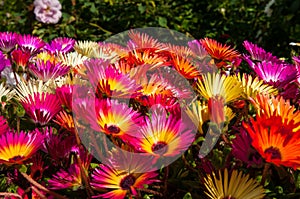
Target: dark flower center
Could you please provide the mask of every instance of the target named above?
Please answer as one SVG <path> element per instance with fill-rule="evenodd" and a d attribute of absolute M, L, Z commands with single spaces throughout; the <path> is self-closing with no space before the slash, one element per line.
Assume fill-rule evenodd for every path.
<path fill-rule="evenodd" d="M 125 177 L 121 180 L 120 185 L 122 189 L 126 190 L 130 190 L 130 187 L 135 183 L 136 179 L 133 175 L 129 175 Z"/>
<path fill-rule="evenodd" d="M 18 155 L 16 156 L 15 156 L 9 159 L 9 161 L 17 161 L 22 160 L 23 156 Z"/>
<path fill-rule="evenodd" d="M 271 154 L 271 159 L 281 159 L 281 154 L 278 148 L 276 148 L 272 146 L 268 148 L 264 151 L 266 154 Z"/>
<path fill-rule="evenodd" d="M 166 153 L 168 148 L 166 143 L 164 142 L 160 142 L 160 141 L 152 145 L 151 150 L 152 148 L 152 150 L 155 154 L 159 154 L 161 155 L 165 153 Z"/>
<path fill-rule="evenodd" d="M 120 132 L 120 128 L 118 126 L 114 125 L 110 125 L 110 127 L 109 125 L 107 129 L 109 133 L 114 134 L 118 134 Z"/>

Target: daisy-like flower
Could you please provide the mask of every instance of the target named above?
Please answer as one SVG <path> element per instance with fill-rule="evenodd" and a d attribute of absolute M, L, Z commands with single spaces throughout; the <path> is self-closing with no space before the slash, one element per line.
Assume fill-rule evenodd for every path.
<path fill-rule="evenodd" d="M 255 71 L 255 72 L 258 76 L 258 77 L 271 85 L 275 87 L 279 87 L 283 88 L 284 86 L 294 82 L 297 80 L 297 71 L 294 65 L 290 64 L 282 63 L 277 63 L 265 61 L 264 61 L 253 64 L 249 66 Z"/>
<path fill-rule="evenodd" d="M 103 189 L 113 190 L 106 193 L 100 194 L 95 197 L 107 198 L 111 198 L 122 199 L 126 197 L 126 195 L 137 195 L 137 189 L 144 188 L 144 185 L 149 185 L 153 183 L 159 181 L 155 179 L 158 175 L 158 174 L 154 172 L 140 173 L 134 173 L 134 167 L 130 167 L 128 164 L 128 170 L 118 170 L 111 166 L 101 164 L 100 166 L 93 171 L 92 176 L 91 185 L 95 190 L 103 191 Z M 138 162 L 142 164 L 144 162 Z"/>
<path fill-rule="evenodd" d="M 54 120 L 53 118 L 53 121 L 62 127 L 66 129 L 71 132 L 74 132 L 75 128 L 73 117 L 73 116 L 69 114 L 64 111 L 60 111 L 56 116 Z"/>
<path fill-rule="evenodd" d="M 131 134 L 135 134 L 143 123 L 143 117 L 139 113 L 135 111 L 126 104 L 120 103 L 115 100 L 111 100 L 107 99 L 99 100 L 96 99 L 94 103 L 94 112 L 89 110 L 86 116 L 91 126 L 94 130 L 102 132 L 109 135 L 122 137 Z M 75 114 L 76 116 L 76 111 Z"/>
<path fill-rule="evenodd" d="M 16 89 L 17 91 L 17 95 L 15 96 L 17 100 L 21 101 L 26 99 L 27 98 L 31 95 L 32 96 L 37 93 L 47 92 L 47 89 L 43 81 L 39 80 L 35 81 L 32 80 L 27 82 L 21 81 L 20 81 Z"/>
<path fill-rule="evenodd" d="M 225 62 L 232 62 L 236 60 L 237 59 L 239 59 L 240 55 L 238 52 L 229 46 L 225 44 L 222 44 L 213 39 L 207 38 L 203 38 L 205 39 L 201 39 L 200 42 L 205 49 L 208 53 L 215 61 L 218 68 L 224 67 L 227 68 L 228 66 L 229 65 Z"/>
<path fill-rule="evenodd" d="M 38 153 L 33 157 L 32 158 L 32 166 L 30 168 L 30 175 L 34 180 L 38 180 L 42 178 L 44 171 L 49 167 L 45 165 L 44 166 L 44 161 L 42 155 L 39 153 Z"/>
<path fill-rule="evenodd" d="M 29 34 L 24 34 L 26 35 L 19 35 L 17 39 L 17 42 L 21 50 L 25 52 L 29 52 L 32 55 L 39 51 L 43 46 L 44 48 L 45 43 L 41 38 L 34 36 L 33 36 Z"/>
<path fill-rule="evenodd" d="M 64 189 L 72 189 L 73 191 L 78 189 L 83 186 L 82 182 L 80 166 L 77 164 L 71 164 L 69 168 L 67 170 L 63 169 L 60 169 L 56 174 L 55 173 L 49 181 L 48 179 L 49 187 L 50 188 L 55 190 Z"/>
<path fill-rule="evenodd" d="M 53 40 L 45 45 L 44 49 L 54 54 L 58 54 L 58 52 L 63 53 L 67 53 L 72 51 L 76 41 L 75 39 L 64 37 L 60 37 L 53 39 Z"/>
<path fill-rule="evenodd" d="M 186 58 L 185 58 L 181 56 L 175 55 L 176 56 L 172 56 L 172 64 L 175 69 L 184 77 L 188 79 L 193 79 L 199 77 L 201 73 L 201 71 L 193 65 L 191 61 Z"/>
<path fill-rule="evenodd" d="M 252 140 L 244 128 L 240 128 L 236 134 L 236 138 L 232 140 L 232 153 L 234 157 L 246 163 L 247 167 L 251 167 L 249 166 L 256 167 L 261 167 L 263 162 L 262 159 L 262 158 L 258 152 L 251 146 Z"/>
<path fill-rule="evenodd" d="M 76 142 L 75 136 L 62 134 L 57 135 L 53 133 L 53 128 L 51 127 L 49 128 L 45 128 L 43 133 L 47 136 L 46 137 L 43 146 L 44 151 L 50 156 L 54 165 L 60 165 L 60 163 L 65 161 L 70 158 L 69 157 L 71 152 L 76 152 L 78 149 Z M 56 149 L 61 149 L 59 150 Z"/>
<path fill-rule="evenodd" d="M 114 63 L 117 62 L 120 57 L 120 55 L 118 53 L 110 43 L 100 42 L 98 42 L 99 48 L 96 48 L 92 53 L 91 57 L 100 59 L 109 60 L 110 60 L 110 63 Z M 122 48 L 121 45 L 120 48 Z"/>
<path fill-rule="evenodd" d="M 243 91 L 242 85 L 241 84 L 238 80 L 236 76 L 228 76 L 222 75 L 218 73 L 214 73 L 212 74 L 208 73 L 203 76 L 203 80 L 199 79 L 198 80 L 196 89 L 204 98 L 208 100 L 211 98 L 218 96 L 224 98 L 224 103 L 232 102 L 233 101 L 240 97 Z"/>
<path fill-rule="evenodd" d="M 134 49 L 148 49 L 159 50 L 164 48 L 162 43 L 145 33 L 140 33 L 133 30 L 128 31 L 128 35 L 130 39 L 129 44 L 129 48 Z"/>
<path fill-rule="evenodd" d="M 147 153 L 157 158 L 164 157 L 175 157 L 180 154 L 188 148 L 193 141 L 195 136 L 191 129 L 190 130 L 191 126 L 188 126 L 188 120 L 184 121 L 188 118 L 179 118 L 173 115 L 167 116 L 166 111 L 159 106 L 153 112 L 150 118 L 146 118 L 146 122 L 139 130 L 139 134 L 140 139 L 131 144 L 139 151 Z"/>
<path fill-rule="evenodd" d="M 4 54 L 0 51 L 0 75 L 1 73 L 5 68 L 6 67 L 11 65 L 10 61 L 8 60 Z"/>
<path fill-rule="evenodd" d="M 44 136 L 37 130 L 33 130 L 35 131 L 27 132 L 27 133 L 22 131 L 19 133 L 12 131 L 8 131 L 0 136 L 0 163 L 3 163 L 7 165 L 17 164 L 21 164 L 26 160 L 32 156 L 39 148 L 43 142 Z"/>
<path fill-rule="evenodd" d="M 113 67 L 114 66 L 109 65 L 109 62 L 101 59 L 92 59 L 85 62 L 87 70 L 87 75 L 93 87 L 96 91 L 96 95 L 101 98 L 103 95 L 107 97 L 120 97 L 124 98 L 132 97 L 137 94 L 141 87 L 135 83 L 135 81 L 131 79 L 128 75 L 124 75 Z"/>
<path fill-rule="evenodd" d="M 258 77 L 254 78 L 250 75 L 245 74 L 241 75 L 238 75 L 239 79 L 239 80 L 242 84 L 243 89 L 244 91 L 242 96 L 247 99 L 254 98 L 258 95 L 256 94 L 265 93 L 272 94 L 276 95 L 278 92 L 278 90 L 272 86 L 264 83 L 264 81 L 259 79 Z"/>
<path fill-rule="evenodd" d="M 65 84 L 61 86 L 56 88 L 56 94 L 59 99 L 61 103 L 61 104 L 70 110 L 72 110 L 72 98 L 74 86 L 75 85 Z"/>
<path fill-rule="evenodd" d="M 192 40 L 194 41 L 189 41 L 188 44 L 189 48 L 191 49 L 192 53 L 193 56 L 196 57 L 201 60 L 209 56 L 208 55 L 208 54 L 204 47 L 199 41 L 200 40 Z"/>
<path fill-rule="evenodd" d="M 5 108 L 7 102 L 11 100 L 14 96 L 15 94 L 15 90 L 11 90 L 4 82 L 0 84 L 0 102 L 2 106 L 2 108 Z"/>
<path fill-rule="evenodd" d="M 252 117 L 249 123 L 243 123 L 244 127 L 250 136 L 252 140 L 252 145 L 266 161 L 274 164 L 277 166 L 283 166 L 290 167 L 296 169 L 300 167 L 300 158 L 299 154 L 300 150 L 300 136 L 299 131 L 293 132 L 296 126 L 294 123 L 288 124 L 282 121 L 282 118 L 279 116 L 273 116 L 268 118 L 261 116 L 257 116 L 255 121 Z"/>
<path fill-rule="evenodd" d="M 18 34 L 13 32 L 0 32 L 0 47 L 1 51 L 5 53 L 9 53 L 11 51 L 16 47 Z"/>
<path fill-rule="evenodd" d="M 23 72 L 24 70 L 25 72 L 28 65 L 29 60 L 31 57 L 30 52 L 26 52 L 25 50 L 25 52 L 19 49 L 15 49 L 17 50 L 13 50 L 11 54 L 12 60 L 17 66 L 22 68 Z"/>
<path fill-rule="evenodd" d="M 69 66 L 64 66 L 62 63 L 58 62 L 52 62 L 49 60 L 45 61 L 41 60 L 37 60 L 35 63 L 31 63 L 29 66 L 29 71 L 35 76 L 39 79 L 44 80 L 42 81 L 46 82 L 51 79 L 54 79 L 60 76 L 66 75 L 69 72 L 70 68 Z"/>
<path fill-rule="evenodd" d="M 77 41 L 74 46 L 75 51 L 79 54 L 80 54 L 89 58 L 92 58 L 93 55 L 95 50 L 99 48 L 99 46 L 97 42 L 89 41 Z"/>
<path fill-rule="evenodd" d="M 204 180 L 204 184 L 206 188 L 206 193 L 209 198 L 214 199 L 262 199 L 265 195 L 265 191 L 262 186 L 260 186 L 258 182 L 253 179 L 248 176 L 250 175 L 244 175 L 241 171 L 233 170 L 230 175 L 226 168 L 223 172 L 219 171 L 219 175 L 217 175 L 213 172 L 212 174 L 207 176 Z"/>
<path fill-rule="evenodd" d="M 30 95 L 26 98 L 20 101 L 20 102 L 24 108 L 26 113 L 30 116 L 34 123 L 39 124 L 43 126 L 50 122 L 55 115 L 61 110 L 61 105 L 59 101 L 57 100 L 57 96 L 54 94 L 48 93 L 42 92 L 44 93 L 35 93 L 34 95 Z"/>
<path fill-rule="evenodd" d="M 300 121 L 300 111 L 295 109 L 297 108 L 291 104 L 289 100 L 285 100 L 282 96 L 279 96 L 275 97 L 274 95 L 260 94 L 261 95 L 257 95 L 257 96 L 253 102 L 253 103 L 258 110 L 257 109 L 257 114 L 260 116 L 267 117 L 265 118 L 270 118 L 274 116 L 278 116 L 282 118 L 282 122 L 284 122 L 289 125 L 290 124 L 294 124 L 296 125 L 294 130 L 293 131 L 295 132 L 299 130 L 300 130 L 300 125 L 299 127 Z"/>
<path fill-rule="evenodd" d="M 82 77 L 86 77 L 86 68 L 84 64 L 84 60 L 85 61 L 89 58 L 85 56 L 75 51 L 76 52 L 65 53 L 67 54 L 60 53 L 58 56 L 58 61 L 62 62 L 64 65 L 69 66 L 70 66 L 72 71 L 76 74 L 78 74 Z"/>
<path fill-rule="evenodd" d="M 245 60 L 251 65 L 253 63 L 255 63 L 251 60 L 258 61 L 269 61 L 273 63 L 279 62 L 278 63 L 282 62 L 276 57 L 271 54 L 273 53 L 267 52 L 262 48 L 248 41 L 244 41 L 243 44 L 243 45 L 250 55 L 250 58 L 248 55 L 244 55 Z"/>
<path fill-rule="evenodd" d="M 199 101 L 196 101 L 192 103 L 190 108 L 187 107 L 185 110 L 187 114 L 190 118 L 194 124 L 194 125 L 198 127 L 198 130 L 201 135 L 205 134 L 204 133 L 202 127 L 202 126 L 205 122 L 209 120 L 209 115 L 208 108 L 207 104 L 203 103 Z"/>
<path fill-rule="evenodd" d="M 4 134 L 5 133 L 9 130 L 9 127 L 6 119 L 2 116 L 0 116 L 0 135 Z"/>

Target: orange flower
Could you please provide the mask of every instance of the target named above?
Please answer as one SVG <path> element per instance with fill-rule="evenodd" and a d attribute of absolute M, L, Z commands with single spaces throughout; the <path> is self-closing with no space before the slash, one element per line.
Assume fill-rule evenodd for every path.
<path fill-rule="evenodd" d="M 238 59 L 240 55 L 238 52 L 229 46 L 225 44 L 222 44 L 218 42 L 215 40 L 208 38 L 203 38 L 205 39 L 201 39 L 200 42 L 204 47 L 209 54 L 215 61 L 217 61 L 216 65 L 220 68 L 220 67 L 225 66 L 227 65 L 226 61 L 230 61 L 231 62 Z"/>
<path fill-rule="evenodd" d="M 274 115 L 268 118 L 261 116 L 256 116 L 256 121 L 252 118 L 250 123 L 243 123 L 243 125 L 251 137 L 252 141 L 252 145 L 260 154 L 264 158 L 266 162 L 272 163 L 278 166 L 283 165 L 281 166 L 291 167 L 295 169 L 300 168 L 300 131 L 292 132 L 296 125 L 292 123 L 288 124 L 282 120 L 281 116 L 274 116 Z"/>

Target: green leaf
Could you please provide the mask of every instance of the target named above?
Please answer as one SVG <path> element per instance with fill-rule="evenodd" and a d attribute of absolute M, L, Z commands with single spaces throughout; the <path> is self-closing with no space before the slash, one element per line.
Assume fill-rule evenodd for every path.
<path fill-rule="evenodd" d="M 167 27 L 167 19 L 164 17 L 159 17 L 158 20 L 159 25 L 162 27 Z"/>
<path fill-rule="evenodd" d="M 192 199 L 192 197 L 190 193 L 191 192 L 187 192 L 184 196 L 183 199 Z"/>

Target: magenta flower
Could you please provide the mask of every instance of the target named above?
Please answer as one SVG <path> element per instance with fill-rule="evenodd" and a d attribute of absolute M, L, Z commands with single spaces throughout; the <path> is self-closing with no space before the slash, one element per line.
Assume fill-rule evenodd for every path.
<path fill-rule="evenodd" d="M 43 126 L 44 125 L 48 123 L 61 109 L 61 105 L 55 94 L 46 93 L 42 92 L 44 93 L 35 93 L 32 95 L 28 95 L 27 97 L 20 99 L 20 101 L 24 108 L 26 112 L 30 117 L 33 121 L 35 123 L 37 123 Z"/>
<path fill-rule="evenodd" d="M 36 130 L 26 133 L 22 131 L 19 133 L 12 131 L 8 131 L 0 136 L 0 164 L 3 163 L 8 165 L 15 164 L 21 164 L 26 160 L 32 156 L 39 148 L 43 142 L 44 136 L 37 130 Z"/>
<path fill-rule="evenodd" d="M 70 38 L 63 37 L 59 37 L 54 39 L 49 43 L 45 45 L 44 49 L 52 53 L 59 53 L 57 52 L 63 53 L 67 53 L 71 51 L 72 51 L 76 41 L 74 39 Z"/>
<path fill-rule="evenodd" d="M 4 52 L 5 53 L 7 53 L 14 49 L 17 43 L 17 39 L 18 35 L 17 33 L 7 32 L 0 32 L 0 50 Z"/>
<path fill-rule="evenodd" d="M 67 170 L 63 169 L 61 169 L 54 175 L 52 177 L 48 182 L 50 188 L 56 190 L 61 189 L 65 189 L 72 188 L 72 190 L 76 190 L 82 186 L 82 180 L 81 176 L 80 167 L 78 164 L 72 164 Z"/>
<path fill-rule="evenodd" d="M 74 85 L 62 85 L 61 87 L 57 87 L 56 90 L 56 94 L 62 105 L 66 107 L 70 110 L 72 110 L 72 98 Z"/>
<path fill-rule="evenodd" d="M 122 73 L 111 65 L 110 66 L 109 61 L 101 59 L 93 59 L 84 62 L 87 69 L 87 75 L 93 87 L 96 91 L 97 97 L 101 98 L 103 95 L 107 97 L 112 97 L 129 98 L 134 96 L 138 94 L 138 92 L 141 88 L 141 86 L 137 85 L 135 81 L 128 76 Z"/>
<path fill-rule="evenodd" d="M 236 136 L 236 137 L 232 142 L 232 152 L 233 156 L 247 164 L 247 166 L 261 167 L 263 162 L 262 163 L 262 158 L 258 152 L 251 146 L 252 140 L 250 136 L 250 134 L 249 136 L 244 128 L 240 128 L 239 134 L 238 132 Z"/>
<path fill-rule="evenodd" d="M 2 52 L 0 50 L 0 74 L 5 68 L 6 67 L 11 65 L 10 62 Z"/>
<path fill-rule="evenodd" d="M 51 128 L 47 128 L 44 133 L 46 134 L 46 136 L 43 149 L 50 156 L 53 161 L 53 164 L 58 165 L 59 165 L 60 162 L 65 160 L 69 157 L 70 153 L 76 151 L 78 147 L 77 148 L 75 137 L 73 136 L 67 136 L 67 137 L 63 134 L 57 135 L 53 133 L 52 126 Z"/>
<path fill-rule="evenodd" d="M 64 66 L 62 63 L 58 62 L 53 62 L 49 60 L 46 61 L 42 60 L 38 60 L 34 63 L 29 64 L 29 71 L 35 76 L 39 79 L 43 80 L 45 82 L 51 79 L 54 79 L 60 76 L 66 75 L 69 72 L 70 68 L 69 66 Z"/>
<path fill-rule="evenodd" d="M 135 173 L 135 167 L 130 165 L 130 162 L 126 170 L 121 170 L 117 169 L 112 166 L 105 165 L 101 164 L 98 168 L 96 168 L 92 174 L 91 186 L 95 189 L 101 191 L 104 189 L 110 190 L 106 193 L 100 194 L 94 197 L 122 199 L 126 197 L 126 195 L 138 195 L 137 189 L 144 188 L 144 185 L 149 185 L 153 183 L 159 181 L 155 178 L 159 175 L 155 172 L 141 173 Z M 143 164 L 143 162 L 136 162 L 135 165 L 136 166 L 138 163 Z M 133 158 L 131 162 L 136 161 Z M 123 162 L 126 163 L 126 161 Z"/>
<path fill-rule="evenodd" d="M 245 60 L 247 61 L 250 66 L 253 62 L 254 61 L 263 61 L 278 62 L 283 62 L 276 57 L 271 54 L 273 53 L 267 52 L 262 48 L 258 47 L 257 45 L 252 43 L 248 41 L 244 41 L 243 44 L 243 45 L 246 49 L 250 55 L 244 55 Z"/>
<path fill-rule="evenodd" d="M 34 3 L 35 8 L 34 9 L 34 13 L 36 17 L 37 20 L 43 23 L 50 24 L 54 24 L 58 23 L 58 22 L 62 16 L 61 9 L 62 7 L 59 1 L 57 0 L 35 0 Z"/>
<path fill-rule="evenodd" d="M 19 45 L 21 50 L 25 52 L 29 52 L 32 55 L 36 53 L 43 47 L 44 47 L 45 43 L 41 38 L 33 36 L 29 34 L 25 35 L 19 35 L 17 38 L 17 42 Z"/>

